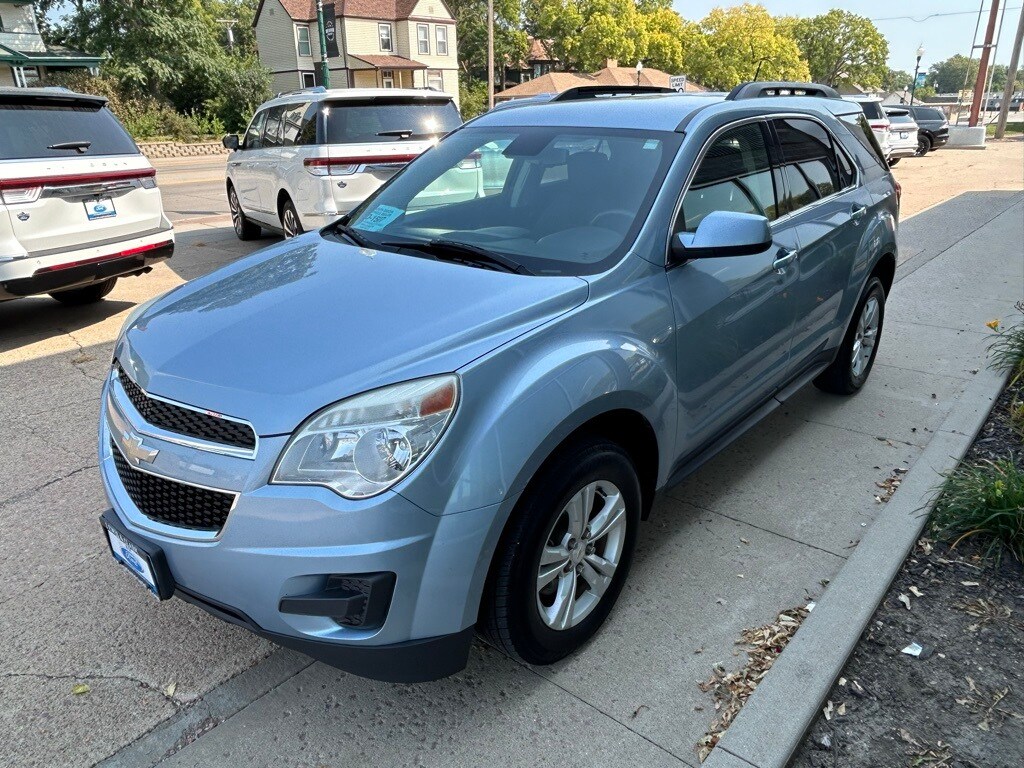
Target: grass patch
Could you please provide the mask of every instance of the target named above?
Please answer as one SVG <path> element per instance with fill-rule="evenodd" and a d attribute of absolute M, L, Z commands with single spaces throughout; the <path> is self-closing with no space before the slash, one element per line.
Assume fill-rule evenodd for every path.
<path fill-rule="evenodd" d="M 1005 130 L 1005 134 L 1009 135 L 1014 134 L 1020 134 L 1024 133 L 1024 122 L 1007 122 Z M 996 130 L 996 123 L 987 124 L 986 132 L 988 137 L 994 137 Z"/>
<path fill-rule="evenodd" d="M 1024 319 L 1012 325 L 1002 326 L 998 321 L 994 321 L 988 325 L 997 333 L 996 339 L 989 344 L 990 367 L 1000 371 L 1011 371 L 1010 387 L 1015 386 L 1024 376 Z M 1024 300 L 1016 303 L 1015 309 L 1024 316 Z"/>
<path fill-rule="evenodd" d="M 983 462 L 970 466 L 962 465 L 947 477 L 943 490 L 932 517 L 932 527 L 936 534 L 945 538 L 954 538 L 953 548 L 965 539 L 977 537 L 982 540 L 985 555 L 999 560 L 1004 545 L 1018 561 L 1024 562 L 1024 473 L 1010 458 Z"/>

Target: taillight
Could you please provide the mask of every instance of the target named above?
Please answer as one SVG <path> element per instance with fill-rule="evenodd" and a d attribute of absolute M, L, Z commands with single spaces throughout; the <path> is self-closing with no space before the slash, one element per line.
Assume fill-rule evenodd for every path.
<path fill-rule="evenodd" d="M 42 190 L 42 186 L 33 186 L 31 187 L 25 187 L 9 189 L 0 191 L 0 196 L 5 204 L 11 205 L 20 204 L 27 204 L 35 202 L 39 197 Z"/>
<path fill-rule="evenodd" d="M 341 175 L 350 175 L 356 172 L 358 165 L 344 159 L 322 158 L 305 158 L 303 163 L 307 171 L 312 174 L 318 176 Z"/>
<path fill-rule="evenodd" d="M 458 168 L 465 170 L 479 169 L 481 166 L 481 152 L 474 151 L 469 154 L 461 161 L 458 164 Z"/>

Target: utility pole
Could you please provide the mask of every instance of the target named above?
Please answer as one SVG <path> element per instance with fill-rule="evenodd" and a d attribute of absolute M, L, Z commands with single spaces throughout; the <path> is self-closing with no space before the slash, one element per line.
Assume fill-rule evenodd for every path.
<path fill-rule="evenodd" d="M 488 78 L 487 82 L 488 102 L 488 109 L 494 108 L 495 81 L 494 74 L 494 13 L 493 0 L 488 0 L 487 9 L 487 25 L 488 29 L 487 44 L 487 58 Z"/>
<path fill-rule="evenodd" d="M 980 59 L 978 73 L 975 83 L 968 126 L 973 127 L 978 126 L 981 107 L 985 97 L 984 92 L 988 74 L 988 67 L 991 50 L 993 46 L 996 24 L 998 18 L 999 0 L 992 0 L 989 18 L 984 42 Z"/>
<path fill-rule="evenodd" d="M 326 51 L 326 40 L 323 5 L 322 0 L 317 0 L 316 4 L 317 10 L 317 17 L 321 63 L 321 81 L 324 88 L 330 89 L 330 83 L 329 66 Z"/>
<path fill-rule="evenodd" d="M 1004 135 L 1018 69 L 1022 46 L 1024 42 L 1024 8 L 1022 8 L 1017 30 L 1007 71 L 1007 80 L 1004 91 L 994 138 L 1001 139 Z"/>

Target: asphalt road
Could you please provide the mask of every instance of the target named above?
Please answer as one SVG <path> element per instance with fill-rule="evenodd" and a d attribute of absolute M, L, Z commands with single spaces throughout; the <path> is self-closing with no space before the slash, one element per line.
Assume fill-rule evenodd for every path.
<path fill-rule="evenodd" d="M 220 156 L 156 160 L 153 163 L 158 172 L 157 178 L 168 217 L 177 225 L 189 221 L 228 216 L 229 212 L 225 192 L 225 171 L 226 155 Z"/>
<path fill-rule="evenodd" d="M 552 668 L 525 669 L 479 643 L 464 674 L 422 687 L 372 683 L 276 650 L 269 644 L 177 600 L 159 605 L 110 559 L 96 519 L 107 504 L 97 472 L 95 438 L 100 383 L 108 371 L 112 344 L 127 313 L 140 302 L 278 240 L 274 237 L 241 244 L 232 232 L 223 195 L 223 158 L 157 162 L 166 207 L 177 226 L 176 256 L 147 275 L 121 281 L 106 302 L 70 309 L 44 297 L 0 304 L 0 643 L 0 766 L 90 765 L 124 748 L 114 765 L 151 765 L 173 752 L 173 765 L 559 765 L 696 765 L 693 746 L 714 716 L 712 701 L 695 686 L 720 662 L 731 670 L 742 661 L 734 643 L 742 629 L 772 620 L 777 612 L 819 596 L 873 519 L 885 509 L 873 499 L 894 468 L 911 466 L 984 359 L 985 321 L 1009 315 L 1020 290 L 1022 195 L 995 191 L 959 196 L 901 225 L 901 290 L 895 295 L 871 383 L 858 397 L 840 401 L 810 389 L 661 500 L 641 533 L 632 577 L 606 627 L 583 652 Z"/>

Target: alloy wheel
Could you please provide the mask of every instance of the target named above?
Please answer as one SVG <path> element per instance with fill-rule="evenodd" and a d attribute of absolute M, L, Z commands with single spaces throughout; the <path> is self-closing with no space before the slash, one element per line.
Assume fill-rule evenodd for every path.
<path fill-rule="evenodd" d="M 586 485 L 574 494 L 555 519 L 546 538 L 537 575 L 537 608 L 544 623 L 553 630 L 564 630 L 577 626 L 593 611 L 610 585 L 623 554 L 628 516 L 624 499 L 618 487 L 609 481 L 599 480 Z"/>
<path fill-rule="evenodd" d="M 242 237 L 244 224 L 241 210 L 238 201 L 236 193 L 232 187 L 229 196 L 229 207 L 234 230 L 239 237 Z"/>
<path fill-rule="evenodd" d="M 284 234 L 285 238 L 293 238 L 301 231 L 297 217 L 297 215 L 291 206 L 286 206 L 282 215 Z"/>
<path fill-rule="evenodd" d="M 878 299 L 872 295 L 865 304 L 857 324 L 851 357 L 851 367 L 853 375 L 859 378 L 867 368 L 878 337 L 880 313 Z"/>

